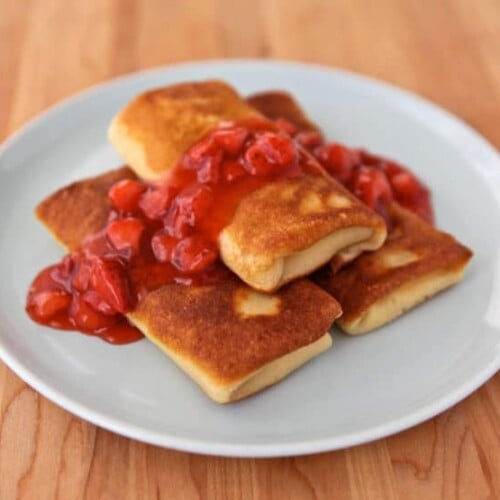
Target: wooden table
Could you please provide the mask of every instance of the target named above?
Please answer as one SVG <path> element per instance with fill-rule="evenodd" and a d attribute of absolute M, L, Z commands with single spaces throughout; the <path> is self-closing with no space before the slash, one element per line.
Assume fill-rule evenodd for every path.
<path fill-rule="evenodd" d="M 51 104 L 93 84 L 124 73 L 185 60 L 228 57 L 261 57 L 310 61 L 357 71 L 391 82 L 425 96 L 459 115 L 500 148 L 500 2 L 496 0 L 444 0 L 436 3 L 419 0 L 337 0 L 333 1 L 271 0 L 260 2 L 225 0 L 122 0 L 0 0 L 0 140 Z M 500 498 L 500 373 L 460 404 L 432 420 L 387 439 L 345 450 L 306 457 L 255 460 L 207 457 L 156 448 L 112 434 L 75 417 L 38 395 L 0 362 L 0 499 L 100 499 L 199 498 L 248 499 L 398 498 L 407 499 L 458 498 L 467 499 Z"/>

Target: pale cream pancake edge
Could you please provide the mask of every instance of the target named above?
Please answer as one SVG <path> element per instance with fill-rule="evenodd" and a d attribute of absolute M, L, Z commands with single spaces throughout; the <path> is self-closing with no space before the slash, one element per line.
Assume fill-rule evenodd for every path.
<path fill-rule="evenodd" d="M 238 246 L 233 244 L 232 240 L 224 229 L 219 238 L 221 250 L 221 256 L 225 264 L 236 273 L 246 283 L 257 290 L 267 292 L 273 292 L 285 284 L 297 278 L 308 275 L 329 261 L 336 254 L 353 256 L 350 260 L 364 251 L 378 249 L 385 241 L 386 231 L 381 231 L 375 235 L 377 231 L 367 227 L 355 226 L 338 230 L 322 238 L 307 248 L 278 258 L 244 255 Z"/>
<path fill-rule="evenodd" d="M 133 313 L 126 316 L 143 332 L 145 336 L 159 348 L 199 385 L 202 390 L 214 401 L 221 404 L 233 402 L 245 398 L 270 386 L 281 380 L 308 361 L 330 348 L 332 344 L 331 336 L 327 333 L 315 341 L 286 354 L 266 364 L 245 376 L 235 381 L 225 381 L 220 378 L 211 375 L 188 357 L 168 347 L 148 331 L 148 325 L 136 319 Z"/>
<path fill-rule="evenodd" d="M 357 335 L 367 333 L 383 326 L 397 318 L 409 310 L 431 298 L 438 293 L 460 282 L 467 266 L 466 264 L 462 268 L 452 271 L 448 271 L 440 269 L 434 272 L 409 282 L 392 291 L 390 294 L 380 299 L 373 304 L 362 315 L 349 322 L 340 318 L 335 322 L 344 332 L 350 335 Z"/>
<path fill-rule="evenodd" d="M 385 225 L 383 228 L 373 230 L 369 238 L 365 239 L 361 239 L 359 243 L 354 244 L 344 248 L 335 253 L 331 259 L 331 264 L 332 270 L 337 271 L 345 265 L 354 260 L 364 252 L 376 251 L 383 246 L 387 237 L 387 229 Z"/>
<path fill-rule="evenodd" d="M 112 120 L 108 128 L 107 135 L 109 141 L 116 151 L 122 158 L 126 159 L 126 163 L 134 166 L 134 172 L 142 179 L 148 181 L 158 181 L 158 175 L 149 169 L 147 159 L 146 152 L 142 144 L 133 139 L 128 132 L 128 126 L 121 123 L 121 113 L 118 113 Z"/>

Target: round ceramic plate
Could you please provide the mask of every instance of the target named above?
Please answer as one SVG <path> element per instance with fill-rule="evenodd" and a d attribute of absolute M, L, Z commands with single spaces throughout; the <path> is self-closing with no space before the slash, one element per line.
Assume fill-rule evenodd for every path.
<path fill-rule="evenodd" d="M 157 445 L 210 454 L 244 456 L 266 456 L 303 454 L 349 446 L 386 436 L 419 423 L 458 402 L 487 380 L 500 367 L 500 160 L 495 150 L 471 129 L 445 111 L 405 91 L 352 74 L 307 65 L 252 61 L 227 61 L 179 65 L 132 75 L 94 88 L 50 110 L 5 143 L 0 153 L 0 313 L 0 356 L 21 377 L 48 398 L 77 415 L 112 431 Z M 329 138 L 360 146 L 402 161 L 420 176 L 433 191 L 438 224 L 474 250 L 475 256 L 462 283 L 376 332 L 355 339 L 334 332 L 334 347 L 273 387 L 237 404 L 220 406 L 208 399 L 189 378 L 147 340 L 124 346 L 111 346 L 95 338 L 68 332 L 45 329 L 31 322 L 23 311 L 26 292 L 32 278 L 43 266 L 58 260 L 63 252 L 33 216 L 34 206 L 48 194 L 69 182 L 119 166 L 121 161 L 106 141 L 106 130 L 112 116 L 135 95 L 147 89 L 186 80 L 220 78 L 231 83 L 243 94 L 269 89 L 285 89 L 293 93 Z"/>

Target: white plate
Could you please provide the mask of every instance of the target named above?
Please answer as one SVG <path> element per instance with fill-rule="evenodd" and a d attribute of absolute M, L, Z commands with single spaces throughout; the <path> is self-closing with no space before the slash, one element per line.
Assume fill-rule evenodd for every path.
<path fill-rule="evenodd" d="M 184 450 L 219 455 L 260 456 L 303 454 L 354 445 L 394 433 L 423 421 L 461 400 L 494 374 L 500 364 L 500 160 L 493 148 L 462 122 L 428 102 L 390 86 L 351 74 L 312 66 L 258 61 L 228 61 L 185 64 L 133 75 L 94 88 L 58 106 L 29 124 L 3 146 L 0 155 L 0 354 L 4 361 L 34 388 L 64 408 L 100 426 L 143 441 Z M 60 258 L 62 251 L 33 216 L 33 207 L 45 196 L 65 183 L 118 166 L 121 162 L 106 141 L 106 128 L 113 114 L 138 92 L 185 79 L 225 78 L 244 94 L 270 88 L 291 90 L 330 138 L 365 147 L 399 160 L 410 167 L 432 188 L 439 227 L 445 228 L 476 251 L 463 283 L 377 332 L 354 339 L 334 333 L 334 347 L 274 387 L 238 404 L 220 406 L 211 401 L 149 341 L 118 347 L 75 333 L 43 329 L 30 321 L 24 311 L 25 293 L 36 271 Z"/>

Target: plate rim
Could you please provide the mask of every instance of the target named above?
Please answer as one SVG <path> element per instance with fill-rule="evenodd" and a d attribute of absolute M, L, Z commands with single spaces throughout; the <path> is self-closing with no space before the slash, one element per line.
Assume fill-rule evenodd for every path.
<path fill-rule="evenodd" d="M 338 436 L 286 443 L 256 444 L 224 443 L 178 436 L 145 429 L 135 424 L 106 415 L 53 388 L 8 351 L 0 336 L 0 357 L 9 368 L 43 396 L 76 416 L 112 432 L 147 443 L 182 451 L 221 456 L 244 457 L 265 457 L 292 456 L 331 451 L 373 441 L 394 434 L 430 419 L 464 399 L 493 376 L 500 367 L 500 349 L 495 350 L 490 361 L 479 369 L 464 383 L 424 406 L 406 415 L 363 430 Z M 500 164 L 500 157 L 495 147 L 459 117 L 429 100 L 393 84 L 355 72 L 324 65 L 300 62 L 263 59 L 210 59 L 199 61 L 190 61 L 151 68 L 122 75 L 97 83 L 63 99 L 42 110 L 24 123 L 20 128 L 7 136 L 0 146 L 0 158 L 28 134 L 52 117 L 66 113 L 74 106 L 107 88 L 134 80 L 183 68 L 238 65 L 289 68 L 304 71 L 315 71 L 338 75 L 390 92 L 422 106 L 426 112 L 435 113 L 466 135 Z"/>

